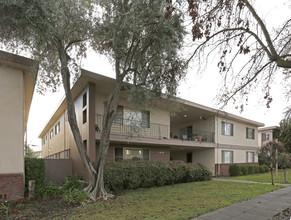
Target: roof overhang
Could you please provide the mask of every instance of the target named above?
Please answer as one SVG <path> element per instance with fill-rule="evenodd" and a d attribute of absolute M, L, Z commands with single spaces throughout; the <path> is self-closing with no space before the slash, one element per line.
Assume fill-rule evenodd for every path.
<path fill-rule="evenodd" d="M 24 108 L 24 130 L 26 131 L 27 124 L 29 112 L 32 100 L 38 69 L 38 62 L 32 59 L 17 55 L 3 51 L 0 51 L 0 64 L 5 67 L 5 66 L 17 69 L 23 72 L 24 76 Z"/>

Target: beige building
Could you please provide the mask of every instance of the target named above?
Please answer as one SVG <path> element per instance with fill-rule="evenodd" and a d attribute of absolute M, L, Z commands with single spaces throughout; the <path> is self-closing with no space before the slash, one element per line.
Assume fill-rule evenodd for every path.
<path fill-rule="evenodd" d="M 0 51 L 0 141 L 0 193 L 0 201 L 7 200 L 13 200 L 23 198 L 24 194 L 24 139 L 30 106 L 32 98 L 37 71 L 38 64 L 33 60 L 6 52 Z"/>
<path fill-rule="evenodd" d="M 194 162 L 203 164 L 211 170 L 214 175 L 227 175 L 229 164 L 235 163 L 244 164 L 256 164 L 258 160 L 255 153 L 258 146 L 258 127 L 263 124 L 234 115 L 223 112 L 185 100 L 179 99 L 181 111 L 171 117 L 168 106 L 170 101 L 161 98 L 158 107 L 151 106 L 145 111 L 137 109 L 126 100 L 126 92 L 122 91 L 117 116 L 111 129 L 110 146 L 107 158 L 108 161 L 130 160 L 159 161 L 181 160 L 189 163 Z M 114 79 L 83 70 L 81 76 L 72 88 L 78 124 L 89 157 L 94 162 L 97 154 L 102 126 L 103 104 L 113 87 Z M 42 131 L 39 136 L 42 140 L 42 157 L 47 158 L 71 158 L 73 162 L 73 171 L 79 174 L 86 175 L 85 171 L 75 145 L 67 120 L 66 103 L 64 99 Z"/>
<path fill-rule="evenodd" d="M 258 129 L 258 135 L 259 133 L 258 142 L 259 147 L 261 147 L 268 142 L 273 141 L 274 141 L 278 142 L 278 138 L 280 134 L 280 127 L 278 126 L 272 126 L 268 127 L 263 127 Z"/>

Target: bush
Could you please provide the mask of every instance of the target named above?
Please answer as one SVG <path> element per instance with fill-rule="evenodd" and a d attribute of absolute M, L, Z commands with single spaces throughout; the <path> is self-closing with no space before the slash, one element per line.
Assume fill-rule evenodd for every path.
<path fill-rule="evenodd" d="M 252 166 L 255 168 L 253 168 L 255 171 L 255 173 L 259 173 L 259 166 L 255 165 Z"/>
<path fill-rule="evenodd" d="M 200 165 L 194 164 L 187 164 L 183 162 L 177 161 L 172 161 L 168 163 L 160 162 L 144 162 L 124 161 L 119 162 L 111 163 L 106 164 L 104 174 L 104 178 L 105 186 L 108 190 L 117 191 L 121 191 L 127 189 L 133 189 L 168 185 L 178 183 L 188 182 L 193 181 L 199 181 L 211 179 L 211 172 L 205 168 Z"/>
<path fill-rule="evenodd" d="M 52 183 L 47 183 L 49 184 L 43 184 L 36 187 L 36 195 L 39 196 L 46 198 L 50 196 L 56 196 L 62 194 L 63 192 L 56 184 Z"/>
<path fill-rule="evenodd" d="M 240 166 L 240 170 L 242 174 L 243 175 L 247 175 L 248 173 L 248 167 L 246 166 Z"/>
<path fill-rule="evenodd" d="M 254 166 L 250 165 L 246 167 L 248 168 L 248 174 L 254 174 L 256 172 L 256 168 Z"/>
<path fill-rule="evenodd" d="M 70 203 L 76 204 L 80 204 L 89 199 L 89 194 L 86 192 L 80 189 L 74 188 L 70 188 L 70 189 L 65 191 L 63 198 L 65 202 Z"/>
<path fill-rule="evenodd" d="M 81 182 L 82 178 L 82 176 L 78 175 L 70 175 L 66 177 L 66 180 L 62 187 L 63 187 L 64 192 L 65 191 L 71 189 L 82 189 L 84 188 L 84 184 Z"/>
<path fill-rule="evenodd" d="M 240 166 L 236 164 L 231 164 L 229 167 L 229 172 L 230 176 L 239 176 L 241 171 L 240 170 Z"/>
<path fill-rule="evenodd" d="M 263 166 L 259 166 L 259 173 L 264 173 L 265 172 L 265 168 Z"/>
<path fill-rule="evenodd" d="M 36 189 L 44 184 L 45 174 L 45 164 L 44 159 L 34 158 L 27 158 L 26 156 L 25 161 L 25 190 L 27 193 L 28 189 L 28 184 L 29 180 L 35 180 L 35 185 Z"/>
<path fill-rule="evenodd" d="M 265 170 L 265 172 L 269 172 L 270 169 L 269 168 L 267 165 L 263 165 L 263 166 Z"/>

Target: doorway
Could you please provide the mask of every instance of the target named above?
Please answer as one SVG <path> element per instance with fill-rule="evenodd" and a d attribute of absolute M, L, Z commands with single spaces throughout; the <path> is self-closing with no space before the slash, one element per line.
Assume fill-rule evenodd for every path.
<path fill-rule="evenodd" d="M 192 151 L 191 153 L 187 153 L 186 155 L 187 161 L 187 163 L 192 163 Z"/>

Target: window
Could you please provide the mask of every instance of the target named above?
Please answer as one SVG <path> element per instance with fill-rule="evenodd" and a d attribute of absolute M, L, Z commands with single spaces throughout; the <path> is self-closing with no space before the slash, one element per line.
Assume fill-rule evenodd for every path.
<path fill-rule="evenodd" d="M 116 115 L 113 123 L 115 124 L 122 125 L 123 123 L 123 106 L 118 105 Z"/>
<path fill-rule="evenodd" d="M 246 152 L 246 161 L 247 163 L 251 163 L 255 162 L 255 153 L 253 152 Z"/>
<path fill-rule="evenodd" d="M 229 136 L 233 136 L 233 124 L 225 122 L 221 122 L 221 134 L 224 135 Z"/>
<path fill-rule="evenodd" d="M 45 143 L 45 136 L 43 139 L 43 146 Z"/>
<path fill-rule="evenodd" d="M 270 141 L 271 137 L 271 132 L 266 132 L 268 133 L 262 133 L 262 141 L 264 142 L 267 141 L 265 142 Z"/>
<path fill-rule="evenodd" d="M 83 95 L 83 107 L 87 106 L 87 93 L 86 91 Z"/>
<path fill-rule="evenodd" d="M 133 126 L 141 127 L 146 128 L 150 128 L 150 112 L 148 111 L 143 111 L 127 108 L 122 107 L 124 106 L 118 106 L 117 111 L 116 117 L 114 121 L 115 124 Z"/>
<path fill-rule="evenodd" d="M 55 126 L 55 134 L 58 134 L 60 131 L 60 122 L 58 122 Z"/>
<path fill-rule="evenodd" d="M 64 155 L 65 159 L 71 158 L 70 157 L 70 150 L 69 149 L 64 151 Z"/>
<path fill-rule="evenodd" d="M 87 122 L 87 109 L 86 109 L 84 110 L 83 111 L 83 124 Z"/>
<path fill-rule="evenodd" d="M 246 138 L 249 139 L 255 139 L 255 130 L 252 128 L 248 128 L 247 126 L 246 131 Z"/>
<path fill-rule="evenodd" d="M 53 129 L 51 129 L 50 134 L 50 140 L 53 136 Z"/>
<path fill-rule="evenodd" d="M 60 153 L 56 153 L 55 155 L 55 159 L 60 159 Z"/>
<path fill-rule="evenodd" d="M 233 163 L 233 151 L 230 151 L 222 150 L 222 163 Z"/>
<path fill-rule="evenodd" d="M 115 161 L 129 160 L 136 161 L 149 161 L 149 149 L 135 148 L 115 148 Z"/>

